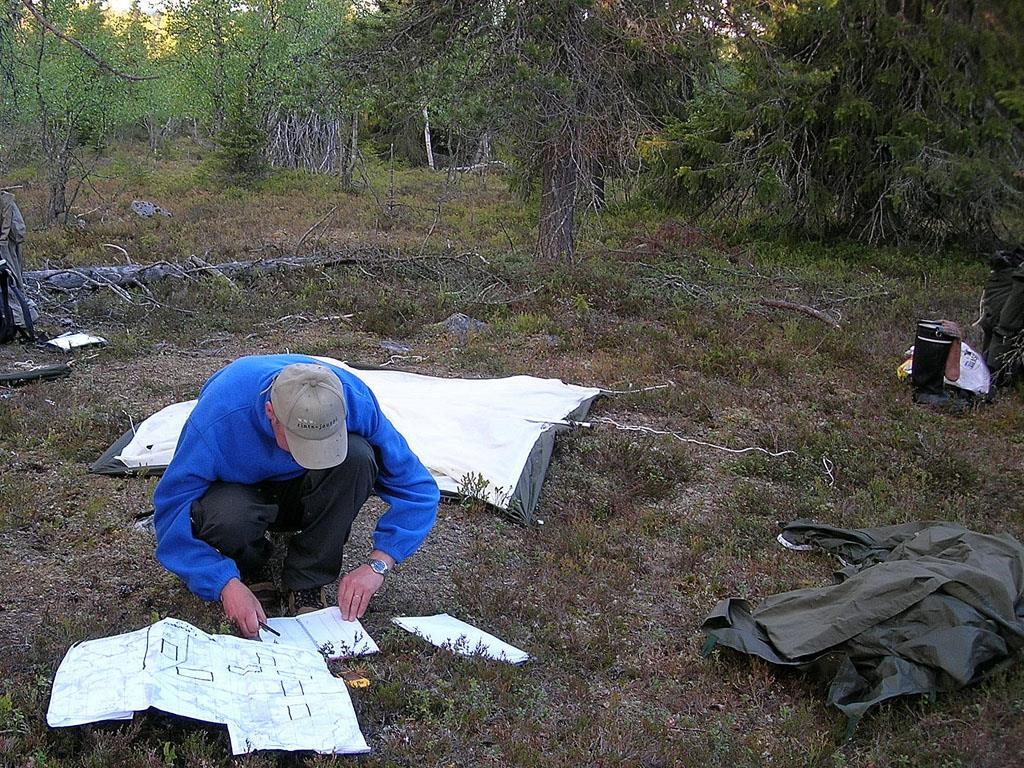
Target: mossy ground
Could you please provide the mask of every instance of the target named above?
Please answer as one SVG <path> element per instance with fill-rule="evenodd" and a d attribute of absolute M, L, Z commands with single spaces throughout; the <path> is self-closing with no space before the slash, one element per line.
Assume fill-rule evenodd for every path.
<path fill-rule="evenodd" d="M 61 320 L 108 337 L 110 347 L 75 354 L 72 377 L 6 391 L 0 405 L 0 764 L 16 766 L 330 766 L 684 766 L 1003 766 L 1017 764 L 1024 749 L 1024 669 L 1018 661 L 975 687 L 936 699 L 902 699 L 874 711 L 847 742 L 841 717 L 823 705 L 826 683 L 723 651 L 702 659 L 699 625 L 718 599 L 736 594 L 755 601 L 775 592 L 827 582 L 832 564 L 822 556 L 785 551 L 774 542 L 779 523 L 806 516 L 849 527 L 948 518 L 983 531 L 1024 535 L 1024 499 L 1019 486 L 1024 447 L 1020 391 L 961 417 L 916 408 L 893 372 L 920 316 L 973 320 L 985 266 L 962 256 L 872 249 L 848 244 L 738 240 L 619 203 L 587 224 L 575 263 L 540 264 L 531 260 L 531 213 L 494 177 L 467 177 L 449 185 L 442 174 L 398 168 L 391 195 L 386 167 L 370 162 L 362 192 L 342 193 L 334 180 L 282 172 L 251 186 L 226 186 L 205 172 L 200 153 L 183 141 L 158 160 L 132 146 L 117 148 L 78 203 L 87 227 L 30 232 L 28 269 L 124 261 L 115 244 L 138 263 L 196 255 L 215 261 L 348 247 L 380 255 L 375 261 L 225 281 L 205 278 L 132 292 L 132 302 L 101 290 L 72 309 L 53 302 L 44 308 L 52 332 Z M 121 432 L 163 405 L 193 396 L 207 376 L 237 355 L 288 349 L 445 375 L 498 376 L 525 373 L 632 392 L 598 400 L 593 426 L 560 437 L 537 515 L 544 524 L 524 528 L 473 504 L 444 504 L 435 533 L 381 594 L 365 623 L 383 652 L 358 664 L 374 683 L 352 697 L 373 753 L 360 759 L 270 753 L 231 758 L 225 729 L 149 712 L 131 722 L 50 731 L 44 720 L 53 672 L 71 642 L 138 628 L 161 616 L 177 616 L 210 631 L 226 631 L 217 606 L 197 601 L 153 560 L 151 540 L 131 528 L 136 515 L 146 512 L 155 479 L 88 476 L 87 467 Z M 477 623 L 534 655 L 520 668 L 454 657 L 389 626 L 389 616 L 443 611 Z M 730 453 L 660 435 L 616 430 L 610 419 L 734 448 L 755 446 L 794 454 Z M 756 303 L 764 297 L 811 305 L 840 317 L 841 328 Z M 488 322 L 489 330 L 460 340 L 435 325 L 455 311 Z M 138 197 L 172 209 L 172 219 L 141 220 L 127 208 Z M 3 367 L 58 356 L 9 345 L 0 351 Z M 30 223 L 43 198 L 29 170 L 20 197 Z M 348 552 L 358 559 L 378 506 L 367 510 Z M 399 356 L 379 343 L 396 339 L 411 350 Z M 303 234 L 337 205 L 321 233 Z"/>

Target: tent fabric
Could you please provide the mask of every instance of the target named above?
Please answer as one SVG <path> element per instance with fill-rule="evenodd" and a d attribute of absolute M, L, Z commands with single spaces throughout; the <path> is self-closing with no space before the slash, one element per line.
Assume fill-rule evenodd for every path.
<path fill-rule="evenodd" d="M 708 636 L 705 652 L 720 644 L 776 664 L 833 675 L 826 700 L 847 715 L 850 733 L 868 709 L 895 696 L 950 691 L 971 684 L 1024 647 L 1024 548 L 1013 536 L 980 534 L 948 522 L 923 522 L 869 529 L 840 529 L 801 519 L 785 527 L 780 537 L 789 547 L 815 546 L 837 555 L 846 563 L 832 586 L 802 589 L 768 597 L 753 611 L 747 601 L 734 598 L 721 600 L 702 625 Z"/>
<path fill-rule="evenodd" d="M 435 377 L 392 370 L 356 368 L 331 358 L 319 357 L 324 361 L 351 371 L 370 387 L 384 412 L 437 481 L 442 492 L 448 495 L 471 495 L 504 510 L 524 522 L 530 522 L 550 458 L 556 432 L 565 428 L 566 419 L 583 418 L 600 390 L 529 376 L 477 380 Z M 106 474 L 161 470 L 170 462 L 182 427 L 195 404 L 195 400 L 172 404 L 147 419 L 108 450 L 91 471 Z"/>
<path fill-rule="evenodd" d="M 553 451 L 556 434 L 568 428 L 564 424 L 553 424 L 550 428 L 541 433 L 534 445 L 520 475 L 519 481 L 513 493 L 508 511 L 515 517 L 519 518 L 524 522 L 531 520 L 533 511 L 539 501 L 541 489 Z M 568 421 L 579 421 L 585 418 L 592 402 L 592 398 L 582 403 L 564 418 Z"/>

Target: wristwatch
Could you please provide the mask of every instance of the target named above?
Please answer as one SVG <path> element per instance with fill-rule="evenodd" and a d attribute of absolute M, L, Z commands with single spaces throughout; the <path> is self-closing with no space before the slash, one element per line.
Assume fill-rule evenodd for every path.
<path fill-rule="evenodd" d="M 391 567 L 384 561 L 380 559 L 373 558 L 368 560 L 367 563 L 374 572 L 382 576 L 386 576 L 391 571 Z"/>

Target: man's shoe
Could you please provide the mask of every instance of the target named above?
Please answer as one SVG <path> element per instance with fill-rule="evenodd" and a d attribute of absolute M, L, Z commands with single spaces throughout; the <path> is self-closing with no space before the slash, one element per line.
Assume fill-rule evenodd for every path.
<path fill-rule="evenodd" d="M 297 616 L 316 611 L 329 607 L 328 602 L 324 599 L 323 586 L 299 590 L 288 591 L 288 615 Z"/>
<path fill-rule="evenodd" d="M 258 600 L 267 616 L 279 615 L 281 596 L 273 581 L 272 573 L 269 566 L 265 564 L 257 568 L 243 569 L 240 575 L 242 581 Z"/>
<path fill-rule="evenodd" d="M 272 581 L 262 581 L 264 582 L 246 583 L 246 585 L 260 603 L 263 608 L 264 612 L 268 617 L 278 615 L 280 610 L 280 601 L 281 595 Z"/>
<path fill-rule="evenodd" d="M 951 396 L 945 392 L 937 392 L 915 391 L 912 397 L 914 403 L 919 405 L 934 406 L 945 406 L 950 402 Z"/>

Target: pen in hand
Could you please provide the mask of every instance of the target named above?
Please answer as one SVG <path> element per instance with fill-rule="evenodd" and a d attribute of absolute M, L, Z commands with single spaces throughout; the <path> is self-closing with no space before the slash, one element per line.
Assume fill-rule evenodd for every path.
<path fill-rule="evenodd" d="M 280 632 L 274 629 L 262 621 L 259 622 L 259 627 L 269 632 L 275 636 L 280 637 Z"/>

